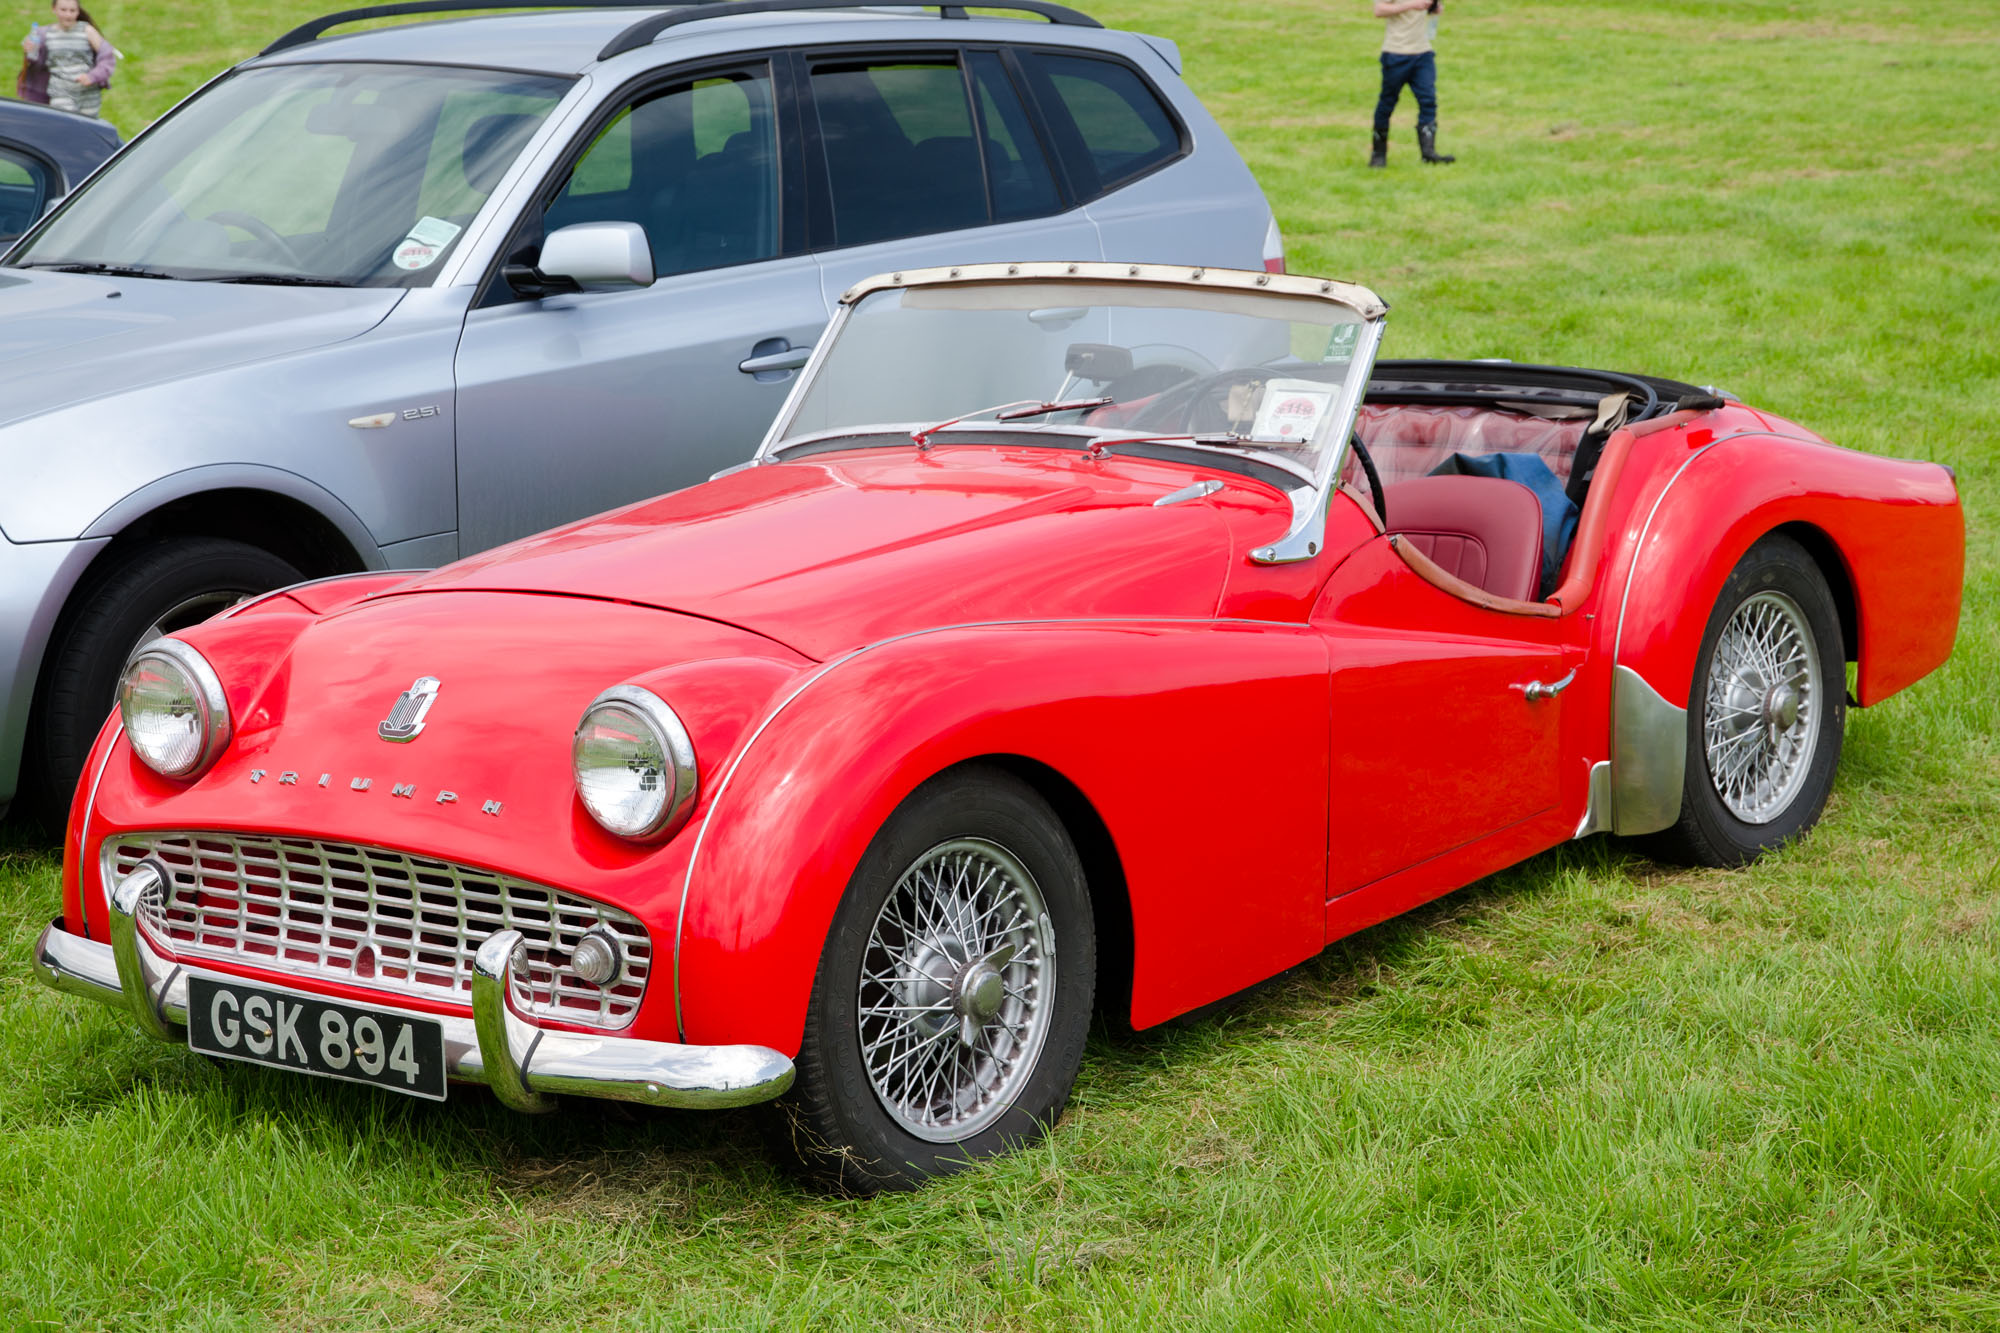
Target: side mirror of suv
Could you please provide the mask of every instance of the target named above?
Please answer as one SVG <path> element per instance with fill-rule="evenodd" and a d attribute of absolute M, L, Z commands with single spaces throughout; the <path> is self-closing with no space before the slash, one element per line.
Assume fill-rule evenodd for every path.
<path fill-rule="evenodd" d="M 650 286 L 655 278 L 649 242 L 642 227 L 631 222 L 597 222 L 568 225 L 550 233 L 544 242 L 536 266 L 509 264 L 502 273 L 512 287 L 523 296 L 536 297 L 566 292 L 625 290 Z"/>

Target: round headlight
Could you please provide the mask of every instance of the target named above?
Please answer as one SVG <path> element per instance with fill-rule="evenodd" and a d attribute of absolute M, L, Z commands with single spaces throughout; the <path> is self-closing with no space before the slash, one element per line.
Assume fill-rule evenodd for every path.
<path fill-rule="evenodd" d="M 604 692 L 585 710 L 573 740 L 573 767 L 578 794 L 589 813 L 605 829 L 628 840 L 655 841 L 671 836 L 686 821 L 696 798 L 696 767 L 693 746 L 681 721 L 664 701 L 639 686 L 617 686 Z"/>
<path fill-rule="evenodd" d="M 214 763 L 230 739 L 232 722 L 219 678 L 203 657 L 190 646 L 172 638 L 159 638 L 143 646 L 126 666 L 120 689 L 120 711 L 127 738 L 143 763 L 162 775 L 185 780 L 197 777 Z"/>

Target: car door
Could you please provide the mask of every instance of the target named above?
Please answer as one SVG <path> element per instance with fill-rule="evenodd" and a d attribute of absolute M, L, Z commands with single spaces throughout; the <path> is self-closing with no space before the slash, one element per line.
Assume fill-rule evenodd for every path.
<path fill-rule="evenodd" d="M 1554 617 L 1496 610 L 1450 594 L 1420 576 L 1379 536 L 1346 559 L 1331 577 L 1313 612 L 1313 623 L 1327 635 L 1331 670 L 1329 937 L 1376 918 L 1366 900 L 1374 886 L 1392 885 L 1397 910 L 1514 862 L 1553 842 L 1545 826 L 1559 816 L 1562 726 L 1567 681 L 1579 658 L 1563 645 L 1564 623 Z"/>
<path fill-rule="evenodd" d="M 768 59 L 679 71 L 615 104 L 586 130 L 537 214 L 522 220 L 513 249 L 515 258 L 532 258 L 547 233 L 572 223 L 622 221 L 640 224 L 652 250 L 655 280 L 648 288 L 538 296 L 518 294 L 501 274 L 467 319 L 457 358 L 460 549 L 467 553 L 620 504 L 691 484 L 751 456 L 828 316 L 817 265 L 805 248 L 796 127 L 785 109 L 790 99 Z"/>
<path fill-rule="evenodd" d="M 809 167 L 813 173 L 812 237 L 829 303 L 859 280 L 885 272 L 972 262 L 1103 258 L 1095 225 L 1060 189 L 1042 132 L 1030 115 L 1001 50 L 910 47 L 814 52 L 801 57 Z"/>

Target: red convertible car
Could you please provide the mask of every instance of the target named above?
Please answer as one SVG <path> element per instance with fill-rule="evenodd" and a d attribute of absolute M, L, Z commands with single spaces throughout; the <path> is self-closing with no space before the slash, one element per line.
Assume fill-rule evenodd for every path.
<path fill-rule="evenodd" d="M 755 459 L 712 480 L 421 575 L 374 573 L 284 589 L 140 650 L 84 774 L 67 833 L 63 914 L 39 939 L 37 971 L 53 987 L 124 1007 L 146 1031 L 214 1055 L 442 1099 L 450 1082 L 485 1082 L 507 1106 L 541 1112 L 566 1094 L 696 1108 L 776 1100 L 801 1159 L 821 1177 L 854 1190 L 909 1186 L 1040 1134 L 1063 1110 L 1095 1002 L 1143 1028 L 1242 990 L 1353 932 L 1574 837 L 1644 834 L 1659 855 L 1734 866 L 1807 831 L 1829 795 L 1848 706 L 1875 704 L 1939 666 L 1954 642 L 1963 567 L 1963 517 L 1948 468 L 1853 453 L 1725 395 L 1647 376 L 1483 362 L 1376 362 L 1386 306 L 1364 287 L 1297 276 L 1093 263 L 1019 263 L 888 275 L 851 290 Z"/>

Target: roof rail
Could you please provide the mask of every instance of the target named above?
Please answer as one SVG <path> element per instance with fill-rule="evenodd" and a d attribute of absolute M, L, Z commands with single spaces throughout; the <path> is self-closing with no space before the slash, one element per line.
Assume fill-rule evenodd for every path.
<path fill-rule="evenodd" d="M 348 23 L 377 18 L 434 13 L 485 11 L 497 9 L 534 9 L 539 10 L 633 8 L 657 10 L 699 3 L 703 0 L 476 0 L 399 0 L 395 3 L 379 4 L 332 13 L 295 27 L 265 47 L 259 54 L 268 55 L 313 41 L 331 28 Z"/>
<path fill-rule="evenodd" d="M 644 18 L 622 31 L 599 52 L 600 61 L 649 45 L 662 31 L 680 24 L 737 14 L 843 9 L 888 8 L 937 9 L 941 19 L 967 19 L 967 8 L 992 9 L 1035 14 L 1048 19 L 1052 24 L 1098 28 L 1104 25 L 1077 10 L 1045 0 L 1005 0 L 999 3 L 942 3 L 938 0 L 692 0 L 673 11 Z"/>

